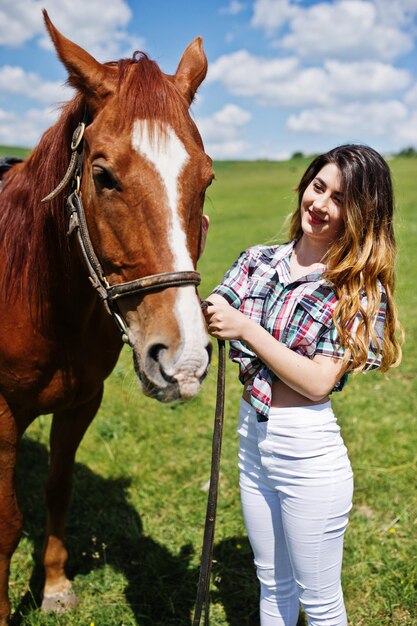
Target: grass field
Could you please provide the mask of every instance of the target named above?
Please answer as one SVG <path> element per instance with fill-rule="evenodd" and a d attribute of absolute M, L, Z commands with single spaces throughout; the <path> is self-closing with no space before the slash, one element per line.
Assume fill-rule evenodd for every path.
<path fill-rule="evenodd" d="M 25 522 L 22 540 L 12 562 L 10 590 L 15 614 L 11 624 L 25 626 L 149 626 L 190 626 L 197 581 L 206 504 L 215 395 L 215 366 L 198 397 L 186 405 L 161 405 L 140 395 L 127 348 L 107 384 L 102 408 L 81 445 L 77 459 L 74 495 L 68 522 L 69 571 L 80 601 L 79 607 L 65 616 L 42 616 L 37 607 L 42 581 L 40 562 L 44 514 L 42 489 L 48 462 L 47 448 L 49 417 L 40 417 L 24 438 L 17 483 Z M 386 376 L 375 373 L 354 377 L 342 394 L 336 394 L 333 401 L 355 472 L 355 498 L 346 540 L 343 582 L 351 626 L 401 626 L 417 624 L 417 510 L 416 479 L 417 441 L 416 416 L 417 292 L 415 288 L 417 237 L 417 159 L 395 159 L 390 162 L 395 182 L 398 208 L 396 227 L 399 250 L 397 299 L 406 334 L 403 365 Z M 216 179 L 207 196 L 206 211 L 212 217 L 208 246 L 199 268 L 204 277 L 201 294 L 207 294 L 241 250 L 254 243 L 285 240 L 284 219 L 295 205 L 293 191 L 307 163 L 302 159 L 287 162 L 215 163 Z M 212 587 L 211 626 L 256 626 L 258 594 L 250 550 L 240 514 L 236 462 L 237 447 L 236 426 L 240 389 L 234 364 L 228 364 L 226 413 Z"/>
<path fill-rule="evenodd" d="M 30 151 L 24 148 L 14 147 L 9 147 L 0 145 L 0 157 L 5 156 L 13 157 L 24 158 L 28 155 L 29 152 Z"/>

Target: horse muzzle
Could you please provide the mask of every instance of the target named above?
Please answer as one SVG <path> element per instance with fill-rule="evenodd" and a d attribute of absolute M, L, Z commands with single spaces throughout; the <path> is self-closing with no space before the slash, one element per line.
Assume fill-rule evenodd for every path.
<path fill-rule="evenodd" d="M 144 346 L 141 358 L 134 348 L 133 355 L 135 370 L 141 382 L 144 394 L 163 402 L 170 402 L 178 400 L 188 400 L 195 396 L 199 390 L 202 382 L 207 374 L 212 352 L 212 344 L 208 341 L 203 349 L 190 351 L 178 351 L 171 357 L 167 343 L 159 339 Z"/>

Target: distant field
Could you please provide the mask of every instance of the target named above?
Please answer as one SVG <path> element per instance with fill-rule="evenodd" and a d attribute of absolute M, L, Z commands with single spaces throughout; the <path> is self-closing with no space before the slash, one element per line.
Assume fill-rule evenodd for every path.
<path fill-rule="evenodd" d="M 6 156 L 24 158 L 29 154 L 30 150 L 25 148 L 13 147 L 4 146 L 0 145 L 0 157 Z"/>
<path fill-rule="evenodd" d="M 24 534 L 12 563 L 11 590 L 16 625 L 29 626 L 189 626 L 196 588 L 205 513 L 215 395 L 215 364 L 199 396 L 187 405 L 161 405 L 140 395 L 127 348 L 107 383 L 103 406 L 79 449 L 73 503 L 68 520 L 69 571 L 80 599 L 80 607 L 66 616 L 42 616 L 37 609 L 42 576 L 39 563 L 43 528 L 42 486 L 47 467 L 48 417 L 43 417 L 31 426 L 23 442 L 18 484 L 21 504 L 25 517 Z M 398 303 L 407 338 L 402 366 L 385 377 L 374 373 L 356 377 L 333 401 L 355 472 L 355 500 L 347 535 L 343 579 L 350 624 L 354 626 L 411 626 L 417 624 L 417 492 L 416 488 L 417 436 L 417 316 L 416 261 L 417 239 L 417 159 L 397 158 L 391 161 L 398 206 L 396 229 L 399 247 L 398 276 Z M 207 295 L 242 249 L 255 243 L 286 240 L 284 220 L 294 207 L 294 189 L 308 161 L 299 159 L 286 162 L 216 162 L 216 180 L 208 193 L 205 210 L 212 217 L 208 245 L 199 268 L 203 276 L 202 295 Z M 236 429 L 238 400 L 241 391 L 233 364 L 228 364 L 226 413 L 212 590 L 211 626 L 257 626 L 258 591 L 250 551 L 240 512 L 236 465 L 237 443 Z"/>

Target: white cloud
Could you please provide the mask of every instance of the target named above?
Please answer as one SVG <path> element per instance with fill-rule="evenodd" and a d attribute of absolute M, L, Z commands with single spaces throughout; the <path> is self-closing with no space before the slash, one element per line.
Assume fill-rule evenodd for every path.
<path fill-rule="evenodd" d="M 367 97 L 371 95 L 382 96 L 402 90 L 408 86 L 411 80 L 409 72 L 384 63 L 364 60 L 360 62 L 345 63 L 338 61 L 327 61 L 323 64 L 326 71 L 329 83 L 329 89 L 338 100 L 340 97 L 352 99 Z"/>
<path fill-rule="evenodd" d="M 395 24 L 399 26 L 408 26 L 412 25 L 413 18 L 417 13 L 417 0 L 395 0 L 395 3 L 391 0 L 374 0 L 376 6 L 378 10 L 378 13 L 382 22 L 392 25 Z"/>
<path fill-rule="evenodd" d="M 254 97 L 258 100 L 266 102 L 276 102 L 279 98 L 278 90 L 280 85 L 294 75 L 298 65 L 297 59 L 293 57 L 284 59 L 267 59 L 253 56 L 247 50 L 241 50 L 228 55 L 223 55 L 209 65 L 208 75 L 206 79 L 207 83 L 222 82 L 231 93 L 242 96 Z"/>
<path fill-rule="evenodd" d="M 241 127 L 247 124 L 250 120 L 252 116 L 249 112 L 236 105 L 232 104 L 227 104 L 220 110 L 216 113 L 211 118 L 215 124 L 229 126 Z"/>
<path fill-rule="evenodd" d="M 59 30 L 67 37 L 85 48 L 100 61 L 105 61 L 125 56 L 130 56 L 137 49 L 145 49 L 144 40 L 129 34 L 126 28 L 132 16 L 130 8 L 125 0 L 114 0 L 108 3 L 96 0 L 32 0 L 15 0 L 7 6 L 7 10 L 0 8 L 0 44 L 18 46 L 33 38 L 39 38 L 39 45 L 45 48 L 52 49 L 52 45 L 44 29 L 41 9 L 46 8 L 52 21 Z"/>
<path fill-rule="evenodd" d="M 249 112 L 242 108 L 233 104 L 226 104 L 224 107 L 216 112 L 211 116 L 198 118 L 196 122 L 203 140 L 207 152 L 213 158 L 219 159 L 226 158 L 237 158 L 248 146 L 247 142 L 242 139 L 240 135 L 244 128 L 249 122 L 252 116 Z"/>
<path fill-rule="evenodd" d="M 0 109 L 0 144 L 12 146 L 16 146 L 31 147 L 37 143 L 45 129 L 53 124 L 56 120 L 58 116 L 58 111 L 49 109 L 31 109 L 23 113 L 16 113 Z"/>
<path fill-rule="evenodd" d="M 219 142 L 222 140 L 228 140 L 235 139 L 240 129 L 246 125 L 251 120 L 251 114 L 247 111 L 233 104 L 226 104 L 223 108 L 208 117 L 201 117 L 197 119 L 197 125 L 204 142 Z"/>
<path fill-rule="evenodd" d="M 416 108 L 417 110 L 417 84 L 415 84 L 405 95 L 404 100 L 408 105 Z"/>
<path fill-rule="evenodd" d="M 12 2 L 7 3 L 7 7 L 3 5 L 0 9 L 0 45 L 18 46 L 22 45 L 29 39 L 41 33 L 43 29 L 42 24 L 42 15 L 41 10 L 45 4 L 40 0 L 15 0 Z"/>
<path fill-rule="evenodd" d="M 249 145 L 244 141 L 238 140 L 234 141 L 210 142 L 205 145 L 205 150 L 211 157 L 216 160 L 229 159 L 239 159 L 243 158 L 242 156 L 246 151 Z"/>
<path fill-rule="evenodd" d="M 206 80 L 208 83 L 217 81 L 222 82 L 227 85 L 230 89 L 238 90 L 241 95 L 251 94 L 252 86 L 255 82 L 264 82 L 281 78 L 289 75 L 298 67 L 298 62 L 295 57 L 291 57 L 283 59 L 269 59 L 252 55 L 246 50 L 240 50 L 228 55 L 223 55 L 209 65 L 208 74 Z M 247 90 L 244 84 L 247 83 Z"/>
<path fill-rule="evenodd" d="M 264 29 L 268 35 L 272 35 L 277 30 L 278 30 L 297 14 L 298 8 L 289 0 L 256 0 L 253 9 L 254 10 L 251 24 L 255 27 Z"/>
<path fill-rule="evenodd" d="M 417 108 L 411 112 L 408 118 L 401 123 L 397 124 L 394 129 L 393 141 L 397 149 L 412 145 L 417 147 Z"/>
<path fill-rule="evenodd" d="M 220 14 L 232 15 L 236 15 L 240 13 L 245 10 L 247 5 L 243 3 L 238 0 L 230 0 L 228 5 L 226 6 L 221 7 L 219 11 Z"/>
<path fill-rule="evenodd" d="M 296 115 L 290 115 L 287 121 L 287 128 L 292 131 L 302 133 L 311 133 L 344 136 L 348 139 L 362 137 L 387 135 L 396 127 L 406 124 L 409 117 L 408 108 L 402 103 L 395 100 L 385 102 L 360 103 L 356 102 L 332 109 L 316 108 L 305 110 Z"/>
<path fill-rule="evenodd" d="M 339 61 L 326 61 L 323 67 L 312 67 L 302 68 L 295 57 L 269 59 L 254 56 L 244 49 L 228 55 L 222 56 L 212 63 L 209 69 L 207 82 L 222 82 L 229 92 L 236 95 L 254 98 L 259 104 L 284 107 L 292 106 L 296 107 L 318 105 L 327 106 L 348 100 L 373 96 L 385 96 L 407 87 L 411 79 L 408 72 L 383 63 L 367 61 L 359 63 L 343 63 Z"/>
<path fill-rule="evenodd" d="M 268 36 L 286 26 L 288 31 L 274 44 L 307 59 L 337 58 L 347 60 L 358 60 L 362 58 L 389 61 L 413 49 L 413 36 L 407 27 L 411 27 L 411 15 L 417 11 L 415 0 L 401 0 L 397 3 L 390 0 L 338 0 L 331 2 L 320 2 L 308 7 L 304 7 L 289 0 L 257 0 L 254 5 L 253 25 L 264 29 Z"/>
<path fill-rule="evenodd" d="M 413 41 L 411 36 L 397 27 L 382 23 L 379 17 L 376 5 L 368 1 L 356 0 L 342 0 L 333 4 L 325 3 L 317 4 L 297 13 L 291 23 L 291 32 L 282 38 L 280 45 L 291 51 L 296 51 L 301 56 L 309 58 L 324 58 L 328 57 L 355 60 L 363 58 L 372 59 L 391 60 L 413 49 Z"/>
<path fill-rule="evenodd" d="M 74 93 L 70 87 L 64 85 L 59 81 L 45 81 L 38 74 L 31 72 L 26 72 L 22 67 L 10 66 L 0 66 L 0 92 L 3 94 L 12 94 L 21 95 L 30 99 L 46 104 L 59 103 L 70 99 Z"/>

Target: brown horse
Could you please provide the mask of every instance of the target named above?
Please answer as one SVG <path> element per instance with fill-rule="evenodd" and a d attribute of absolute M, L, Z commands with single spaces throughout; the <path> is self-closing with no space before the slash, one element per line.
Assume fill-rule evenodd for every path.
<path fill-rule="evenodd" d="M 196 264 L 199 255 L 204 194 L 213 177 L 212 167 L 188 108 L 206 73 L 207 65 L 200 38 L 188 45 L 174 75 L 166 75 L 145 54 L 103 65 L 58 32 L 45 12 L 45 23 L 58 54 L 77 93 L 28 158 L 5 173 L 0 198 L 0 623 L 6 625 L 10 611 L 7 588 L 10 560 L 21 535 L 22 521 L 14 490 L 14 481 L 17 447 L 24 430 L 40 414 L 53 413 L 49 473 L 46 490 L 47 523 L 43 557 L 45 569 L 44 606 L 57 610 L 76 603 L 65 573 L 64 519 L 70 496 L 74 458 L 79 443 L 100 406 L 104 381 L 116 364 L 122 345 L 120 330 L 107 311 L 111 311 L 133 349 L 135 367 L 145 393 L 162 401 L 193 397 L 208 369 L 210 347 L 196 289 Z M 40 201 L 63 180 L 71 154 L 76 157 L 77 171 L 66 188 L 48 202 Z M 84 219 L 87 232 L 83 248 L 76 236 Z M 65 207 L 65 195 L 71 193 L 72 201 Z M 78 126 L 78 139 L 70 139 Z M 84 218 L 76 210 L 83 204 Z"/>

